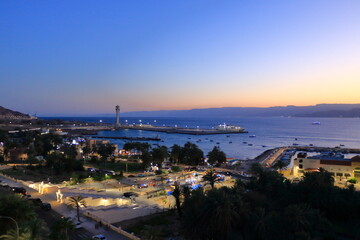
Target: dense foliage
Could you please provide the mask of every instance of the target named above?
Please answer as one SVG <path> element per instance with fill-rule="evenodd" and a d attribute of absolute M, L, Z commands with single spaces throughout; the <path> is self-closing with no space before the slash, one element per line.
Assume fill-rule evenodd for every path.
<path fill-rule="evenodd" d="M 223 187 L 219 189 L 213 189 L 205 192 L 201 189 L 191 192 L 190 196 L 184 201 L 182 208 L 182 231 L 186 239 L 269 239 L 360 239 L 360 193 L 355 191 L 352 185 L 344 189 L 334 186 L 332 177 L 327 171 L 321 171 L 317 173 L 307 173 L 300 183 L 291 183 L 280 174 L 274 171 L 269 171 L 255 165 L 253 170 L 256 177 L 247 182 L 238 181 L 233 188 Z"/>
<path fill-rule="evenodd" d="M 226 154 L 222 151 L 221 151 L 219 147 L 215 146 L 214 147 L 211 152 L 209 152 L 207 156 L 208 156 L 208 163 L 212 165 L 214 165 L 226 162 Z"/>

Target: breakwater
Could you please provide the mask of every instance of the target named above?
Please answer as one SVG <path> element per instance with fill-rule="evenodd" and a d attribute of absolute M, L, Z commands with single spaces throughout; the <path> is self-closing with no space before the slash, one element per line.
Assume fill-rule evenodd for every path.
<path fill-rule="evenodd" d="M 190 128 L 166 127 L 146 126 L 130 125 L 125 125 L 118 128 L 119 129 L 131 129 L 135 130 L 152 131 L 159 132 L 172 133 L 179 134 L 200 135 L 206 135 L 225 134 L 230 134 L 249 133 L 243 129 L 239 130 L 226 130 L 210 129 Z"/>
<path fill-rule="evenodd" d="M 108 136 L 92 136 L 92 138 L 105 139 L 118 139 L 127 140 L 144 141 L 161 141 L 161 138 L 157 137 L 153 138 L 149 137 L 124 137 Z"/>

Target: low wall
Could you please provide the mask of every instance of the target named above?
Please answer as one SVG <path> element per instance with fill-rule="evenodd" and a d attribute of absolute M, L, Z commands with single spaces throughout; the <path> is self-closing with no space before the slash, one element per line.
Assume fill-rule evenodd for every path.
<path fill-rule="evenodd" d="M 90 218 L 97 222 L 101 222 L 103 226 L 108 227 L 112 230 L 130 239 L 135 240 L 141 240 L 141 239 L 133 234 L 128 232 L 124 230 L 120 227 L 117 227 L 109 223 L 98 217 L 94 215 L 88 211 L 85 211 L 84 214 L 85 216 Z"/>

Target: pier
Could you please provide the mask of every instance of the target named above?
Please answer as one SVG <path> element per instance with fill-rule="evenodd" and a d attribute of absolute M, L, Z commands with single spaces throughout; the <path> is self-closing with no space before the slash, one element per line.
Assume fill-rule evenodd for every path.
<path fill-rule="evenodd" d="M 191 128 L 166 127 L 159 127 L 147 125 L 146 126 L 134 125 L 123 125 L 116 129 L 126 129 L 139 130 L 150 131 L 159 132 L 172 133 L 179 134 L 200 135 L 205 135 L 226 134 L 230 134 L 249 133 L 243 129 L 239 130 L 225 130 L 211 129 Z"/>
<path fill-rule="evenodd" d="M 161 141 L 161 138 L 157 137 L 153 138 L 149 137 L 127 137 L 123 136 L 125 137 L 108 136 L 92 136 L 92 138 L 103 139 L 118 139 L 127 140 L 144 141 Z"/>

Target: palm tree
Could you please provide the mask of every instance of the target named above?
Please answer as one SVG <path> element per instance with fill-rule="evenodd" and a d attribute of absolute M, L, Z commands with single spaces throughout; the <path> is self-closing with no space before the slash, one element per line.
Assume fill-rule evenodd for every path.
<path fill-rule="evenodd" d="M 14 229 L 10 229 L 12 230 L 7 231 L 7 233 L 3 235 L 0 236 L 1 239 L 4 240 L 29 240 L 31 235 L 29 231 L 27 231 L 19 233 L 19 236 L 16 235 L 18 234 L 17 231 Z"/>
<path fill-rule="evenodd" d="M 37 218 L 35 218 L 28 222 L 27 227 L 28 232 L 30 233 L 29 240 L 39 240 L 46 239 L 47 233 L 48 235 L 48 230 L 45 225 L 43 220 L 41 220 Z"/>
<path fill-rule="evenodd" d="M 172 193 L 173 196 L 175 197 L 177 210 L 178 210 L 179 217 L 181 217 L 182 216 L 181 205 L 180 199 L 181 193 L 179 185 L 176 181 L 174 185 L 175 187 L 175 188 Z"/>
<path fill-rule="evenodd" d="M 281 160 L 280 160 L 275 163 L 277 164 L 274 164 L 274 167 L 280 171 L 281 174 L 283 172 L 281 172 L 287 165 Z"/>
<path fill-rule="evenodd" d="M 87 207 L 86 204 L 84 197 L 80 195 L 71 197 L 70 198 L 68 205 L 72 208 L 76 208 L 77 212 L 77 218 L 80 223 L 80 207 L 85 207 L 85 208 Z"/>
<path fill-rule="evenodd" d="M 68 218 L 61 218 L 54 226 L 52 230 L 52 238 L 50 239 L 65 240 L 69 240 L 69 231 L 74 230 L 75 228 L 75 224 Z"/>
<path fill-rule="evenodd" d="M 214 188 L 214 184 L 215 184 L 217 178 L 216 173 L 214 169 L 209 169 L 211 170 L 208 170 L 206 174 L 203 176 L 203 180 L 208 181 L 211 186 L 212 190 Z"/>
<path fill-rule="evenodd" d="M 242 203 L 242 199 L 234 196 L 228 188 L 222 188 L 218 189 L 213 189 L 207 192 L 207 196 L 195 190 L 189 200 L 185 202 L 184 209 L 184 218 L 182 219 L 183 229 L 187 239 L 227 239 L 232 230 L 234 230 L 236 225 L 243 222 L 242 211 L 248 208 Z"/>

